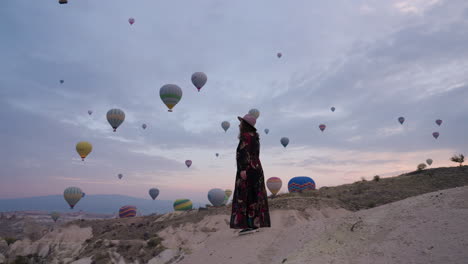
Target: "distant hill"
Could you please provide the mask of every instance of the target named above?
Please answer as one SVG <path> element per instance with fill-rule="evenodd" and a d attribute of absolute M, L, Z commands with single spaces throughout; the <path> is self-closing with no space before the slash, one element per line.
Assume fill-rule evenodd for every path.
<path fill-rule="evenodd" d="M 74 211 L 79 211 L 81 210 L 86 212 L 104 214 L 116 214 L 121 206 L 126 205 L 134 205 L 138 208 L 138 213 L 144 215 L 155 213 L 161 214 L 173 211 L 173 201 L 163 200 L 155 200 L 138 198 L 120 195 L 87 195 L 80 200 L 73 210 Z M 49 211 L 70 212 L 69 207 L 62 195 L 53 195 L 51 196 L 47 196 L 12 199 L 0 199 L 0 212 L 17 211 L 29 211 L 33 210 L 44 211 Z M 200 205 L 194 202 L 194 208 L 198 208 Z"/>

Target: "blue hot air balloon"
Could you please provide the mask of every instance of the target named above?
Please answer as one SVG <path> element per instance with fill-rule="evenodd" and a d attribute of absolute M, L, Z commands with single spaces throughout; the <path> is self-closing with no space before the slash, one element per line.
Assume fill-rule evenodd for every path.
<path fill-rule="evenodd" d="M 295 192 L 301 192 L 311 190 L 315 190 L 316 188 L 315 182 L 309 177 L 303 176 L 299 176 L 291 179 L 288 183 L 288 189 L 290 193 Z"/>

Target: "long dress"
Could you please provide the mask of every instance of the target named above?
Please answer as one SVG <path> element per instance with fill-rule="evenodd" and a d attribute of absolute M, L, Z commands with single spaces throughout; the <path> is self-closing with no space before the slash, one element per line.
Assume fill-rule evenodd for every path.
<path fill-rule="evenodd" d="M 260 149 L 258 134 L 250 132 L 242 134 L 236 153 L 237 167 L 235 186 L 232 203 L 232 211 L 230 223 L 230 227 L 234 229 L 242 229 L 256 227 L 271 227 L 266 190 L 264 180 L 264 173 L 259 159 Z M 247 177 L 245 181 L 239 176 L 242 170 L 246 171 Z"/>

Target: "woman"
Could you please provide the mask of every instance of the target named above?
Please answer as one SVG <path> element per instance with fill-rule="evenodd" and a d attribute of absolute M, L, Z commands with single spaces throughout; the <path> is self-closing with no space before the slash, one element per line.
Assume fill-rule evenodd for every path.
<path fill-rule="evenodd" d="M 234 194 L 232 202 L 232 213 L 230 223 L 230 227 L 234 229 L 242 229 L 239 233 L 240 235 L 257 231 L 259 227 L 270 227 L 270 219 L 267 199 L 267 195 L 264 182 L 263 170 L 259 159 L 260 147 L 258 134 L 255 127 L 256 120 L 254 116 L 247 114 L 243 118 L 237 117 L 240 121 L 239 128 L 240 128 L 239 141 L 236 158 L 237 162 L 237 169 Z"/>

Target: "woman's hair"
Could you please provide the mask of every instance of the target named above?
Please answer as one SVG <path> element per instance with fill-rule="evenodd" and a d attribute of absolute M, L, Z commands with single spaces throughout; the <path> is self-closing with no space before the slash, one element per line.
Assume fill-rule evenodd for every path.
<path fill-rule="evenodd" d="M 242 125 L 240 129 L 240 132 L 238 136 L 238 139 L 241 139 L 241 135 L 244 133 L 246 133 L 253 132 L 256 137 L 259 137 L 258 132 L 257 134 L 256 129 L 251 126 L 251 125 L 244 121 L 241 121 Z"/>

